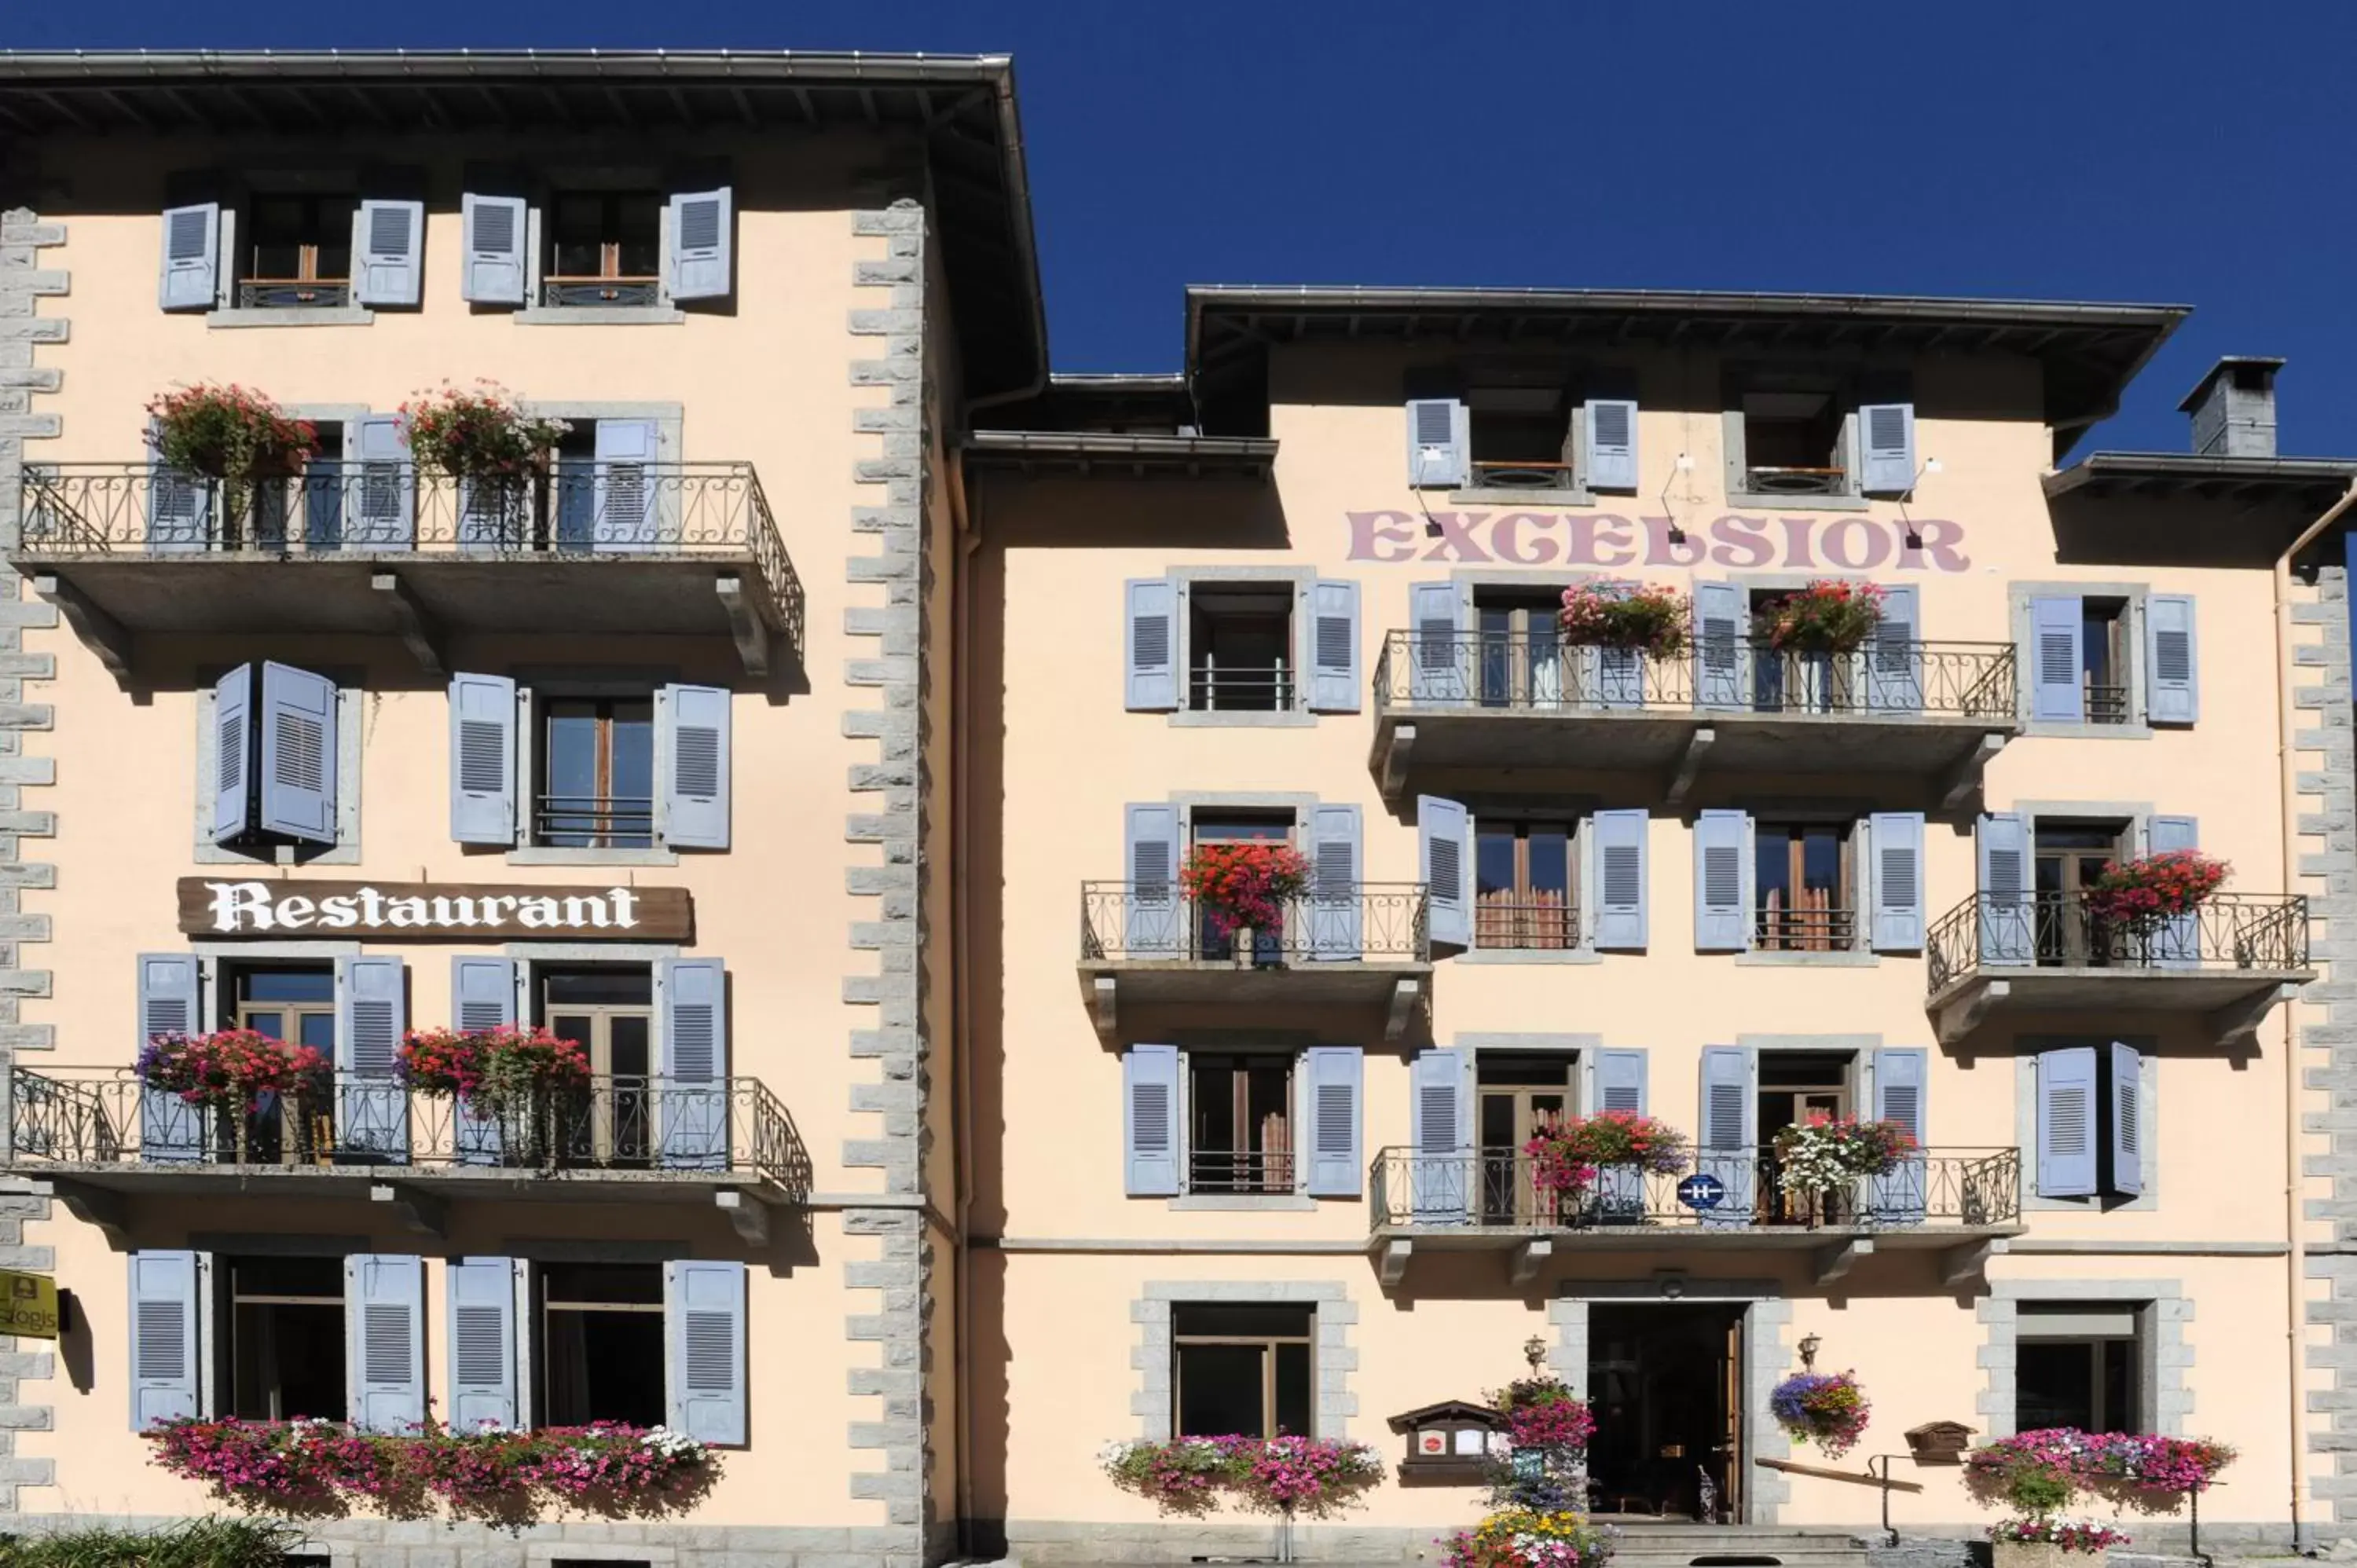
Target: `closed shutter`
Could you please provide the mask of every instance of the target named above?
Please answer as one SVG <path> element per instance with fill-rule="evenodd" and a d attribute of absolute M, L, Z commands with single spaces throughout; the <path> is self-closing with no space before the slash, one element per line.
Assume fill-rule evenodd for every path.
<path fill-rule="evenodd" d="M 659 960 L 655 972 L 658 1020 L 658 1132 L 661 1165 L 672 1168 L 722 1170 L 729 1165 L 729 1058 L 726 968 L 720 958 Z"/>
<path fill-rule="evenodd" d="M 702 1443 L 739 1446 L 748 1442 L 747 1380 L 747 1270 L 741 1262 L 675 1260 L 664 1265 L 668 1424 Z"/>
<path fill-rule="evenodd" d="M 1360 617 L 1360 585 L 1354 580 L 1319 579 L 1311 585 L 1311 709 L 1328 713 L 1355 713 L 1361 711 Z"/>
<path fill-rule="evenodd" d="M 1410 585 L 1411 649 L 1410 699 L 1417 703 L 1463 703 L 1475 691 L 1473 640 L 1462 633 L 1460 595 L 1453 582 L 1431 582 Z"/>
<path fill-rule="evenodd" d="M 1412 1064 L 1411 1145 L 1408 1194 L 1412 1217 L 1416 1223 L 1466 1223 L 1471 1219 L 1475 1161 L 1471 1150 L 1469 1098 L 1466 1091 L 1467 1055 L 1457 1049 L 1430 1049 L 1416 1055 Z M 1387 1208 L 1396 1195 L 1386 1194 Z"/>
<path fill-rule="evenodd" d="M 656 710 L 656 748 L 659 760 L 658 805 L 662 841 L 666 847 L 724 850 L 730 846 L 731 725 L 732 693 L 727 688 L 671 684 L 658 690 Z"/>
<path fill-rule="evenodd" d="M 1357 805 L 1320 804 L 1310 812 L 1311 890 L 1306 908 L 1311 952 L 1316 959 L 1355 961 L 1364 956 L 1362 890 L 1361 811 Z"/>
<path fill-rule="evenodd" d="M 1123 945 L 1130 956 L 1180 956 L 1191 950 L 1193 943 L 1178 886 L 1179 814 L 1177 807 L 1163 803 L 1131 803 L 1125 807 L 1124 876 L 1125 884 Z"/>
<path fill-rule="evenodd" d="M 2148 941 L 2152 962 L 2165 968 L 2198 968 L 2201 956 L 2201 916 L 2198 910 L 2158 921 Z M 2199 821 L 2192 816 L 2155 814 L 2147 824 L 2147 850 L 2154 854 L 2197 851 L 2200 846 Z M 2134 942 L 2134 937 L 2116 939 Z"/>
<path fill-rule="evenodd" d="M 2034 950 L 2035 907 L 2031 890 L 2030 839 L 2027 819 L 2017 813 L 1983 814 L 1977 824 L 1977 918 L 1980 960 L 1985 964 L 2015 965 L 2030 963 Z"/>
<path fill-rule="evenodd" d="M 1695 826 L 1695 944 L 1697 951 L 1736 951 L 1749 949 L 1752 932 L 1751 900 L 1749 895 L 1750 822 L 1747 813 L 1739 811 L 1709 810 L 1699 812 Z"/>
<path fill-rule="evenodd" d="M 1910 403 L 1866 403 L 1857 410 L 1863 454 L 1861 489 L 1867 494 L 1904 495 L 1913 490 L 1917 471 L 1914 405 Z"/>
<path fill-rule="evenodd" d="M 1649 814 L 1644 809 L 1619 809 L 1595 811 L 1589 823 L 1595 844 L 1593 855 L 1597 908 L 1592 942 L 1597 948 L 1618 950 L 1641 950 L 1649 944 Z"/>
<path fill-rule="evenodd" d="M 1648 1102 L 1648 1056 L 1644 1050 L 1600 1050 L 1595 1055 L 1592 1112 L 1639 1115 L 1646 1113 Z M 1640 1222 L 1644 1209 L 1646 1173 L 1639 1165 L 1609 1165 L 1598 1171 L 1598 1194 L 1603 1218 L 1609 1222 Z"/>
<path fill-rule="evenodd" d="M 369 199 L 360 202 L 355 228 L 354 298 L 363 306 L 416 306 L 421 296 L 424 205 L 421 201 Z"/>
<path fill-rule="evenodd" d="M 1867 651 L 1867 687 L 1869 707 L 1877 711 L 1916 712 L 1924 707 L 1923 672 L 1919 589 L 1910 584 L 1885 588 L 1881 616 Z"/>
<path fill-rule="evenodd" d="M 2155 594 L 2148 596 L 2146 605 L 2147 691 L 2147 717 L 2153 724 L 2192 725 L 2199 717 L 2198 660 L 2194 596 L 2188 595 Z"/>
<path fill-rule="evenodd" d="M 1310 1047 L 1304 1054 L 1304 1076 L 1308 1099 L 1309 1143 L 1307 1191 L 1313 1197 L 1358 1197 L 1361 1191 L 1362 1050 L 1355 1046 Z"/>
<path fill-rule="evenodd" d="M 592 488 L 593 521 L 589 536 L 594 551 L 629 553 L 652 551 L 662 542 L 654 466 L 661 455 L 659 426 L 652 420 L 597 419 L 593 434 L 594 477 Z"/>
<path fill-rule="evenodd" d="M 1719 1204 L 1698 1211 L 1704 1223 L 1749 1224 L 1752 1217 L 1752 1196 L 1758 1159 L 1756 1058 L 1751 1049 L 1737 1047 L 1705 1047 L 1701 1058 L 1699 1136 L 1695 1174 L 1715 1177 L 1722 1192 Z"/>
<path fill-rule="evenodd" d="M 1123 1054 L 1125 1193 L 1131 1197 L 1170 1197 L 1180 1193 L 1179 1150 L 1179 1051 L 1173 1044 L 1136 1044 Z"/>
<path fill-rule="evenodd" d="M 1125 706 L 1128 711 L 1174 711 L 1179 706 L 1176 657 L 1177 629 L 1177 587 L 1168 578 L 1128 580 L 1125 602 Z"/>
<path fill-rule="evenodd" d="M 195 1417 L 204 1412 L 200 1400 L 198 1308 L 202 1270 L 199 1252 L 184 1250 L 135 1251 L 128 1255 L 128 1361 L 131 1389 L 130 1422 L 134 1432 L 144 1432 L 164 1422 Z"/>
<path fill-rule="evenodd" d="M 262 666 L 259 722 L 260 732 L 259 826 L 264 831 L 318 844 L 333 845 L 337 841 L 338 688 L 328 677 L 274 662 Z"/>
<path fill-rule="evenodd" d="M 415 534 L 415 470 L 400 416 L 370 414 L 355 422 L 350 430 L 354 467 L 342 488 L 346 545 L 357 549 L 404 551 L 414 548 Z"/>
<path fill-rule="evenodd" d="M 510 1429 L 518 1425 L 515 1315 L 517 1276 L 515 1261 L 503 1257 L 473 1257 L 450 1260 L 446 1265 L 448 1349 L 449 1426 L 462 1435 L 488 1428 Z"/>
<path fill-rule="evenodd" d="M 1419 875 L 1426 888 L 1429 940 L 1463 949 L 1471 945 L 1470 907 L 1471 852 L 1469 812 L 1461 803 L 1436 797 L 1419 796 L 1416 802 L 1419 840 Z"/>
<path fill-rule="evenodd" d="M 1467 484 L 1469 475 L 1469 417 L 1466 405 L 1457 400 L 1411 400 L 1406 406 L 1408 485 L 1413 488 L 1456 489 Z"/>
<path fill-rule="evenodd" d="M 1921 1047 L 1879 1049 L 1873 1056 L 1876 1119 L 1903 1127 L 1917 1147 L 1871 1185 L 1878 1221 L 1885 1223 L 1920 1223 L 1926 1214 L 1928 1164 L 1922 1149 L 1927 1136 L 1928 1051 Z"/>
<path fill-rule="evenodd" d="M 482 1032 L 513 1025 L 516 1021 L 517 968 L 515 961 L 503 958 L 466 955 L 452 958 L 451 990 L 456 1027 L 466 1032 Z M 498 1164 L 503 1152 L 503 1129 L 496 1115 L 476 1115 L 464 1096 L 458 1098 L 453 1132 L 458 1158 L 464 1164 Z"/>
<path fill-rule="evenodd" d="M 1873 905 L 1871 918 L 1871 946 L 1876 951 L 1900 952 L 1921 950 L 1925 928 L 1925 891 L 1923 884 L 1924 814 L 1920 812 L 1873 813 L 1868 822 L 1868 849 L 1873 864 Z"/>
<path fill-rule="evenodd" d="M 2044 1051 L 2037 1058 L 2038 1125 L 2036 1141 L 2038 1193 L 2043 1197 L 2092 1197 L 2097 1189 L 2097 1055 L 2092 1047 L 2075 1047 Z"/>
<path fill-rule="evenodd" d="M 721 187 L 710 190 L 673 195 L 670 204 L 670 246 L 668 292 L 673 301 L 725 297 L 732 292 L 732 188 Z"/>
<path fill-rule="evenodd" d="M 2084 718 L 2082 661 L 2083 601 L 2075 596 L 2040 596 L 2031 600 L 2032 642 L 2031 654 L 2032 718 L 2042 721 L 2078 722 Z"/>
<path fill-rule="evenodd" d="M 527 202 L 522 198 L 466 193 L 462 198 L 461 210 L 465 263 L 462 276 L 462 296 L 478 304 L 524 304 L 526 295 Z"/>
<path fill-rule="evenodd" d="M 515 681 L 508 677 L 463 672 L 453 675 L 448 690 L 450 718 L 450 832 L 455 843 L 512 846 L 517 841 L 517 699 Z"/>
<path fill-rule="evenodd" d="M 408 1155 L 406 1098 L 397 1074 L 397 1050 L 406 1026 L 406 972 L 403 961 L 392 957 L 350 956 L 336 960 L 337 1143 L 344 1155 L 404 1163 Z"/>
<path fill-rule="evenodd" d="M 151 423 L 145 438 L 148 455 L 149 487 L 146 511 L 146 547 L 153 553 L 204 552 L 212 542 L 211 522 L 217 498 L 218 482 L 188 471 L 169 467 L 162 462 L 157 432 Z"/>
<path fill-rule="evenodd" d="M 159 281 L 159 305 L 163 310 L 211 309 L 217 302 L 221 207 L 216 201 L 167 209 L 162 213 L 163 247 Z"/>
<path fill-rule="evenodd" d="M 150 953 L 136 958 L 139 1049 L 159 1036 L 183 1036 L 198 1032 L 200 987 L 199 960 L 191 953 Z M 143 1087 L 140 1102 L 139 1158 L 144 1163 L 189 1163 L 200 1160 L 205 1153 L 206 1113 L 171 1091 Z"/>
<path fill-rule="evenodd" d="M 1748 617 L 1745 591 L 1736 584 L 1712 582 L 1694 585 L 1695 697 L 1697 707 L 1718 710 L 1739 710 L 1750 705 L 1746 677 L 1748 663 Z"/>
<path fill-rule="evenodd" d="M 2143 1086 L 2143 1061 L 2140 1052 L 2134 1047 L 2115 1041 L 2108 1046 L 2112 1070 L 2108 1190 L 2122 1196 L 2140 1196 L 2144 1189 L 2142 1165 L 2147 1133 Z"/>
<path fill-rule="evenodd" d="M 1584 407 L 1587 444 L 1585 482 L 1590 489 L 1633 490 L 1638 487 L 1637 454 L 1638 404 L 1632 400 L 1590 399 Z"/>
<path fill-rule="evenodd" d="M 355 1427 L 367 1432 L 406 1434 L 423 1424 L 426 1408 L 424 1367 L 424 1289 L 422 1258 L 411 1255 L 354 1254 L 345 1259 L 349 1408 Z"/>
<path fill-rule="evenodd" d="M 211 790 L 210 836 L 217 844 L 227 844 L 245 835 L 253 826 L 253 665 L 242 664 L 223 674 L 215 683 L 212 723 L 214 744 L 212 776 L 203 783 Z"/>

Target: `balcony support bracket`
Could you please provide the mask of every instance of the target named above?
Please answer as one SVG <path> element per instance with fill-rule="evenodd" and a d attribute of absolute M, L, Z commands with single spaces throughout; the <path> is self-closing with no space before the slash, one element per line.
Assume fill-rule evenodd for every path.
<path fill-rule="evenodd" d="M 729 622 L 732 636 L 748 675 L 765 678 L 770 671 L 770 639 L 769 629 L 745 589 L 743 580 L 736 574 L 723 574 L 715 578 L 715 589 Z"/>
<path fill-rule="evenodd" d="M 1689 735 L 1665 793 L 1666 802 L 1674 806 L 1682 803 L 1695 782 L 1706 754 L 1715 743 L 1717 734 L 1713 726 L 1704 725 L 1696 728 Z"/>
<path fill-rule="evenodd" d="M 1955 810 L 1981 789 L 1986 768 L 2004 747 L 2007 737 L 2002 733 L 1983 734 L 1970 752 L 1954 765 L 1942 782 L 1942 806 L 1943 810 Z"/>
<path fill-rule="evenodd" d="M 755 1193 L 744 1189 L 725 1188 L 714 1193 L 716 1206 L 727 1219 L 738 1236 L 749 1248 L 765 1249 L 770 1243 L 770 1207 Z"/>
<path fill-rule="evenodd" d="M 1117 1021 L 1117 980 L 1112 976 L 1097 976 L 1092 982 L 1092 1003 L 1095 1026 L 1101 1037 L 1108 1041 L 1114 1039 Z"/>
<path fill-rule="evenodd" d="M 1403 1280 L 1413 1251 L 1413 1242 L 1405 1238 L 1384 1241 L 1379 1261 L 1379 1270 L 1382 1285 L 1386 1290 L 1396 1289 Z"/>
<path fill-rule="evenodd" d="M 2009 1241 L 2003 1238 L 1994 1238 L 1983 1242 L 1952 1249 L 1940 1255 L 1940 1270 L 1943 1284 L 1952 1288 L 1964 1288 L 1984 1279 L 1989 1261 L 2009 1251 Z"/>
<path fill-rule="evenodd" d="M 1817 1251 L 1813 1264 L 1815 1282 L 1821 1286 L 1832 1284 L 1846 1276 L 1859 1259 L 1874 1252 L 1877 1244 L 1871 1238 L 1856 1237 Z"/>
<path fill-rule="evenodd" d="M 1972 1034 L 1990 1012 L 2010 995 L 2011 983 L 2007 981 L 1988 981 L 1940 1008 L 1936 1019 L 1936 1032 L 1942 1047 L 1953 1047 Z"/>
<path fill-rule="evenodd" d="M 1535 1278 L 1540 1269 L 1552 1257 L 1554 1247 L 1552 1240 L 1541 1238 L 1528 1240 L 1516 1247 L 1511 1254 L 1509 1271 L 1511 1283 L 1516 1286 L 1526 1285 Z"/>
<path fill-rule="evenodd" d="M 439 678 L 448 675 L 448 662 L 442 650 L 441 630 L 395 573 L 388 572 L 371 573 L 371 588 L 385 596 L 384 601 L 392 612 L 398 635 L 426 676 Z"/>
<path fill-rule="evenodd" d="M 2287 983 L 2266 989 L 2206 1015 L 2204 1027 L 2217 1047 L 2240 1051 L 2256 1049 L 2255 1034 L 2259 1026 L 2278 1002 L 2288 1004 L 2298 993 L 2298 985 Z"/>
<path fill-rule="evenodd" d="M 404 1226 L 413 1232 L 437 1239 L 446 1239 L 447 1232 L 447 1203 L 442 1197 L 423 1191 L 412 1184 L 385 1182 L 371 1184 L 370 1194 L 371 1201 L 393 1205 Z"/>
<path fill-rule="evenodd" d="M 72 1218 L 99 1229 L 112 1250 L 127 1250 L 130 1225 L 128 1199 L 124 1194 L 68 1180 L 30 1183 L 32 1194 L 49 1197 L 63 1204 Z"/>
<path fill-rule="evenodd" d="M 1389 746 L 1383 753 L 1380 789 L 1386 800 L 1395 800 L 1404 790 L 1408 765 L 1416 737 L 1416 726 L 1409 724 L 1400 724 L 1394 726 Z"/>
<path fill-rule="evenodd" d="M 1420 979 L 1404 978 L 1395 982 L 1388 1008 L 1385 1027 L 1385 1043 L 1397 1043 L 1404 1036 L 1411 1020 L 1419 1013 L 1423 995 L 1423 987 Z"/>
<path fill-rule="evenodd" d="M 105 668 L 120 681 L 127 682 L 131 673 L 133 643 L 130 634 L 113 618 L 84 596 L 73 585 L 54 575 L 37 575 L 32 582 L 37 596 L 55 606 L 76 636 L 95 652 Z"/>

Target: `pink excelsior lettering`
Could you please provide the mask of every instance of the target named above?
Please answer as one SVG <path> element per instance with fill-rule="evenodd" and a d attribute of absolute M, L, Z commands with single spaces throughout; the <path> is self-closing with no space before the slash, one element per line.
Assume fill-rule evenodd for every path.
<path fill-rule="evenodd" d="M 1964 525 L 1948 520 L 1918 520 L 1911 544 L 1905 523 L 1863 517 L 1749 516 L 1731 514 L 1682 527 L 1670 518 L 1591 513 L 1369 510 L 1347 512 L 1351 561 L 1387 564 L 1436 563 L 1618 569 L 1637 566 L 1717 567 L 1760 570 L 1963 574 L 1971 569 Z"/>

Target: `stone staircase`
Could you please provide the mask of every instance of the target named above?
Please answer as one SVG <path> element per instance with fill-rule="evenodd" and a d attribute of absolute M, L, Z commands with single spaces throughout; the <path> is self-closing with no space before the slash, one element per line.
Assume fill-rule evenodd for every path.
<path fill-rule="evenodd" d="M 1706 1525 L 1689 1522 L 1610 1521 L 1621 1535 L 1613 1568 L 1867 1568 L 1867 1539 L 1845 1530 Z"/>

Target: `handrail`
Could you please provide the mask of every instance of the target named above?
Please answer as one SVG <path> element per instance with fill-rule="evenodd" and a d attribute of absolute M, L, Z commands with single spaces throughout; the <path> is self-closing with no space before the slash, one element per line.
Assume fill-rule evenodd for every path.
<path fill-rule="evenodd" d="M 2309 901 L 2301 895 L 2214 894 L 2189 913 L 2160 919 L 2117 920 L 2084 892 L 1979 892 L 1936 918 L 1926 933 L 1927 981 L 1932 993 L 1973 973 L 1996 969 L 2113 970 L 2143 972 L 2296 971 L 2309 965 Z"/>
<path fill-rule="evenodd" d="M 1265 968 L 1332 961 L 1429 961 L 1427 889 L 1422 883 L 1354 883 L 1319 887 L 1285 904 L 1275 929 L 1255 929 L 1241 967 Z M 1138 961 L 1227 967 L 1239 965 L 1239 937 L 1222 931 L 1179 883 L 1103 882 L 1082 884 L 1082 960 Z"/>

